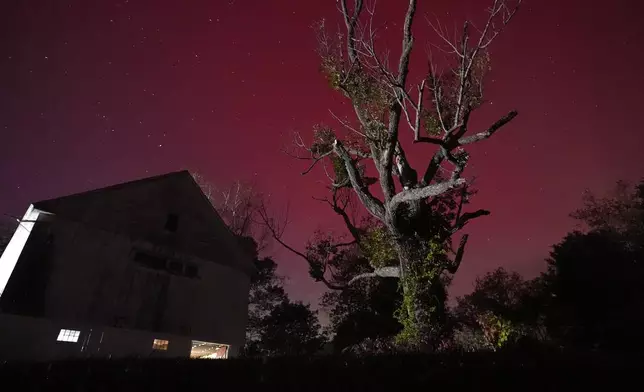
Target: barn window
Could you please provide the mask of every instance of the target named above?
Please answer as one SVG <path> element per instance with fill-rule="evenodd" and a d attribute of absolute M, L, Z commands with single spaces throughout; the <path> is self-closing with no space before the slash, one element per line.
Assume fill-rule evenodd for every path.
<path fill-rule="evenodd" d="M 154 349 L 152 350 L 167 351 L 169 343 L 169 341 L 168 340 L 154 339 L 152 348 Z"/>
<path fill-rule="evenodd" d="M 178 215 L 174 214 L 168 214 L 166 221 L 165 227 L 165 231 L 166 230 L 170 232 L 176 232 L 178 228 Z"/>
<path fill-rule="evenodd" d="M 80 334 L 81 331 L 75 330 L 61 329 L 57 338 L 57 341 L 68 342 L 74 342 L 74 343 L 78 341 Z"/>

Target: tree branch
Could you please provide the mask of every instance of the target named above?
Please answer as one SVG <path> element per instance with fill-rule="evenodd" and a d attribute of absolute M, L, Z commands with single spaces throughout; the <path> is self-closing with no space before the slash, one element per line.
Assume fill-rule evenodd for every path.
<path fill-rule="evenodd" d="M 472 212 L 467 212 L 458 218 L 452 229 L 452 233 L 455 233 L 463 228 L 470 220 L 478 218 L 478 217 L 490 215 L 490 211 L 482 209 Z"/>
<path fill-rule="evenodd" d="M 513 110 L 507 114 L 497 121 L 492 125 L 485 131 L 474 135 L 462 138 L 458 140 L 458 145 L 462 146 L 480 141 L 488 138 L 492 136 L 497 131 L 511 121 L 518 115 L 517 111 Z"/>
<path fill-rule="evenodd" d="M 522 0 L 517 0 L 516 4 L 513 10 L 509 10 L 506 4 L 506 0 L 495 0 L 492 7 L 490 21 L 496 16 L 503 10 L 506 11 L 502 18 L 501 27 L 493 32 L 492 36 L 486 41 L 488 42 L 483 42 L 486 34 L 482 34 L 482 38 L 479 43 L 480 49 L 486 49 L 502 31 L 508 23 L 509 23 L 520 7 Z M 485 31 L 487 33 L 487 25 Z M 492 24 L 493 29 L 495 24 Z"/>
<path fill-rule="evenodd" d="M 437 173 L 445 157 L 443 154 L 444 149 L 442 148 L 437 149 L 432 158 L 428 164 L 422 180 L 421 184 L 425 186 L 431 184 Z"/>
<path fill-rule="evenodd" d="M 363 0 L 355 0 L 353 13 L 350 17 L 346 2 L 346 0 L 340 0 L 341 6 L 341 12 L 342 12 L 347 30 L 347 52 L 350 60 L 353 65 L 358 59 L 355 47 L 355 31 L 358 21 L 361 12 L 363 7 Z"/>
<path fill-rule="evenodd" d="M 469 60 L 469 63 L 466 67 L 466 62 L 468 61 L 467 50 L 469 36 L 468 31 L 469 22 L 465 21 L 463 29 L 463 34 L 461 44 L 461 50 L 464 55 L 461 59 L 461 64 L 458 69 L 459 73 L 459 91 L 457 96 L 456 111 L 454 116 L 452 128 L 453 128 L 461 121 L 460 117 L 463 106 L 463 102 L 467 80 L 470 72 L 471 66 L 478 52 L 478 48 L 474 50 L 472 56 Z"/>
<path fill-rule="evenodd" d="M 336 139 L 333 144 L 333 148 L 337 155 L 342 159 L 345 164 L 346 170 L 354 190 L 365 207 L 371 214 L 382 221 L 384 219 L 385 211 L 382 202 L 373 196 L 364 182 L 353 161 L 340 141 Z"/>
<path fill-rule="evenodd" d="M 404 95 L 398 91 L 395 93 L 397 101 L 392 104 L 389 113 L 389 120 L 387 146 L 384 151 L 382 162 L 383 167 L 380 174 L 382 190 L 385 196 L 385 201 L 388 202 L 392 198 L 394 189 L 392 174 L 392 170 L 394 151 L 396 145 L 398 141 L 398 136 L 402 107 L 399 102 L 403 99 Z M 396 79 L 397 89 L 404 91 L 409 70 L 409 65 L 410 57 L 413 46 L 413 42 L 412 27 L 416 10 L 416 6 L 417 0 L 410 0 L 404 21 L 402 49 L 398 67 L 398 74 Z"/>
<path fill-rule="evenodd" d="M 457 250 L 455 258 L 451 265 L 447 266 L 447 271 L 452 274 L 455 274 L 460 266 L 460 265 L 462 261 L 465 249 L 469 237 L 466 233 L 461 239 L 458 250 Z"/>
<path fill-rule="evenodd" d="M 465 22 L 459 42 L 451 41 L 442 30 L 441 26 L 436 27 L 428 19 L 428 22 L 435 32 L 452 50 L 459 58 L 459 64 L 455 72 L 458 78 L 458 91 L 456 95 L 455 110 L 452 127 L 459 123 L 464 123 L 456 138 L 462 137 L 466 130 L 469 114 L 472 109 L 467 90 L 472 88 L 472 71 L 475 67 L 477 59 L 486 49 L 511 20 L 521 4 L 521 0 L 517 0 L 515 7 L 511 10 L 507 4 L 508 0 L 494 0 L 484 27 L 480 33 L 480 37 L 474 45 L 470 45 L 469 22 Z M 433 87 L 439 117 L 442 121 L 440 113 L 437 84 L 434 80 Z M 495 24 L 501 14 L 500 26 L 497 30 Z"/>
<path fill-rule="evenodd" d="M 432 91 L 434 100 L 434 104 L 438 117 L 439 121 L 444 132 L 448 132 L 448 129 L 445 123 L 445 119 L 443 118 L 441 90 L 441 87 L 439 83 L 439 76 L 437 76 L 437 70 L 435 65 L 430 57 L 429 63 L 430 73 L 429 75 L 431 83 L 430 91 Z"/>
<path fill-rule="evenodd" d="M 406 92 L 402 98 L 397 98 L 398 102 L 400 105 L 404 114 L 408 124 L 412 131 L 414 135 L 414 142 L 418 142 L 420 137 L 421 120 L 421 116 L 423 108 L 423 99 L 426 81 L 424 79 L 418 87 L 418 103 L 414 103 L 410 96 Z M 415 117 L 413 123 L 407 107 L 407 102 L 409 102 L 415 112 Z"/>
<path fill-rule="evenodd" d="M 402 191 L 394 196 L 391 201 L 391 210 L 394 211 L 399 204 L 437 196 L 455 187 L 465 183 L 465 179 L 451 179 L 437 184 L 429 185 L 420 188 L 416 188 Z"/>
<path fill-rule="evenodd" d="M 416 114 L 414 128 L 414 136 L 415 136 L 414 140 L 418 141 L 420 130 L 421 122 L 421 118 L 423 107 L 423 99 L 426 82 L 424 78 L 418 89 L 419 92 L 418 97 L 418 103 L 416 109 Z"/>
<path fill-rule="evenodd" d="M 359 243 L 355 240 L 352 241 L 340 243 L 335 243 L 330 246 L 337 247 L 342 247 L 354 245 L 358 244 Z"/>
<path fill-rule="evenodd" d="M 400 88 L 404 89 L 409 70 L 409 60 L 413 45 L 413 36 L 411 31 L 414 19 L 414 15 L 416 11 L 416 6 L 417 0 L 410 0 L 409 3 L 405 19 L 403 31 L 403 41 L 402 52 L 399 63 L 397 81 Z"/>
<path fill-rule="evenodd" d="M 338 204 L 337 197 L 338 189 L 332 189 L 332 198 L 333 202 L 326 200 L 324 200 L 328 203 L 335 213 L 341 216 L 347 228 L 354 239 L 353 243 L 360 243 L 361 239 L 361 234 L 357 227 L 354 225 L 346 211 L 346 204 L 343 208 Z"/>
<path fill-rule="evenodd" d="M 459 51 L 458 49 L 447 36 L 447 35 L 443 30 L 439 20 L 437 20 L 437 25 L 436 27 L 429 18 L 430 17 L 426 17 L 426 20 L 429 25 L 434 31 L 439 38 L 452 49 L 452 53 L 453 53 L 460 57 L 464 57 L 464 54 Z"/>
<path fill-rule="evenodd" d="M 346 128 L 361 136 L 366 138 L 366 135 L 352 127 L 348 122 L 344 121 L 337 116 L 333 111 L 329 109 L 329 112 L 333 118 Z"/>
<path fill-rule="evenodd" d="M 259 215 L 262 220 L 264 224 L 268 229 L 274 239 L 281 245 L 285 248 L 290 251 L 294 254 L 301 257 L 309 263 L 311 262 L 306 255 L 290 246 L 281 239 L 282 235 L 282 231 L 275 225 L 272 219 L 268 215 L 264 206 L 259 210 Z"/>
<path fill-rule="evenodd" d="M 437 145 L 443 145 L 444 141 L 442 139 L 430 137 L 425 137 L 421 136 L 414 140 L 414 143 L 427 143 Z"/>
<path fill-rule="evenodd" d="M 317 163 L 326 157 L 332 154 L 333 152 L 333 150 L 331 150 L 317 157 L 310 159 L 313 159 L 313 161 L 311 165 L 303 172 L 300 174 L 304 175 L 308 174 L 315 166 Z"/>
<path fill-rule="evenodd" d="M 357 275 L 350 280 L 347 285 L 350 285 L 361 279 L 377 277 L 388 278 L 400 278 L 400 268 L 395 266 L 393 267 L 384 267 L 375 269 L 373 272 L 365 273 Z"/>
<path fill-rule="evenodd" d="M 367 12 L 369 15 L 368 30 L 368 34 L 363 33 L 363 37 L 360 41 L 365 51 L 364 56 L 373 60 L 374 64 L 370 64 L 365 61 L 363 64 L 373 71 L 378 71 L 383 76 L 386 83 L 395 90 L 396 82 L 396 78 L 388 68 L 388 58 L 386 57 L 384 63 L 380 58 L 376 50 L 375 40 L 377 31 L 373 26 L 373 23 L 375 15 L 375 5 L 376 1 L 374 0 L 372 8 L 367 7 Z M 364 38 L 364 34 L 369 37 L 366 39 Z"/>
<path fill-rule="evenodd" d="M 451 163 L 455 166 L 452 172 L 451 179 L 458 179 L 465 168 L 469 159 L 469 155 L 466 151 L 462 151 L 456 156 L 449 150 L 442 146 L 440 148 L 444 157 Z"/>
<path fill-rule="evenodd" d="M 281 245 L 292 253 L 304 259 L 309 265 L 313 265 L 313 262 L 303 253 L 297 250 L 286 243 L 282 239 L 283 228 L 281 229 L 274 224 L 273 219 L 269 217 L 266 208 L 263 204 L 258 214 L 274 239 L 276 241 Z M 322 275 L 323 276 L 317 278 L 317 281 L 320 281 L 325 284 L 328 288 L 336 290 L 343 290 L 346 286 L 336 284 L 327 280 L 324 276 L 324 271 Z M 348 246 L 353 244 L 355 242 L 349 242 L 330 245 L 335 247 L 342 246 Z M 324 270 L 326 272 L 328 264 L 324 263 Z"/>
<path fill-rule="evenodd" d="M 359 158 L 371 158 L 372 156 L 372 154 L 370 153 L 354 149 L 346 149 L 346 150 L 349 154 L 354 155 Z"/>

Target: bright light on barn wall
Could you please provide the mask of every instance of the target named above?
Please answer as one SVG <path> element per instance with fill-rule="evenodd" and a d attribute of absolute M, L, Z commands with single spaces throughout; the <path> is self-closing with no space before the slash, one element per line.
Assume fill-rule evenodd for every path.
<path fill-rule="evenodd" d="M 37 219 L 41 211 L 34 208 L 31 204 L 21 221 L 2 255 L 0 257 L 0 297 L 1 297 L 22 251 L 34 226 L 34 223 Z"/>
<path fill-rule="evenodd" d="M 75 330 L 61 329 L 57 338 L 57 341 L 68 342 L 77 343 L 81 332 L 82 331 Z"/>

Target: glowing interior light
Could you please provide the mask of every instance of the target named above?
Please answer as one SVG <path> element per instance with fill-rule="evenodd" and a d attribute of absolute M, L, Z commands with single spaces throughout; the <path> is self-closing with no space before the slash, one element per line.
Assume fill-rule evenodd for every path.
<path fill-rule="evenodd" d="M 197 359 L 226 359 L 228 356 L 228 352 L 229 346 L 224 344 L 220 344 L 208 342 L 192 340 L 192 348 L 190 358 Z"/>
<path fill-rule="evenodd" d="M 168 349 L 169 341 L 167 340 L 158 339 L 154 339 L 153 344 L 153 349 L 156 350 L 167 351 Z"/>
<path fill-rule="evenodd" d="M 75 330 L 61 329 L 57 338 L 57 341 L 70 342 L 74 343 L 78 341 L 80 334 L 81 331 Z"/>
<path fill-rule="evenodd" d="M 34 208 L 33 205 L 30 205 L 7 246 L 0 257 L 0 296 L 2 296 L 8 281 L 20 256 L 37 219 L 41 211 Z"/>

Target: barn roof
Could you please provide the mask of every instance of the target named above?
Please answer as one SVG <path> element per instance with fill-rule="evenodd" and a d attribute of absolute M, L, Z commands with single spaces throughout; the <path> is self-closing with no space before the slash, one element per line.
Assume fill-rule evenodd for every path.
<path fill-rule="evenodd" d="M 55 215 L 60 218 L 109 231 L 116 231 L 135 240 L 144 240 L 158 244 L 161 238 L 149 235 L 150 220 L 164 222 L 168 213 L 184 215 L 189 223 L 203 225 L 200 238 L 181 238 L 165 245 L 178 251 L 190 254 L 248 272 L 253 270 L 251 257 L 241 246 L 237 238 L 228 228 L 189 171 L 182 170 L 77 193 L 32 203 L 35 208 Z"/>

